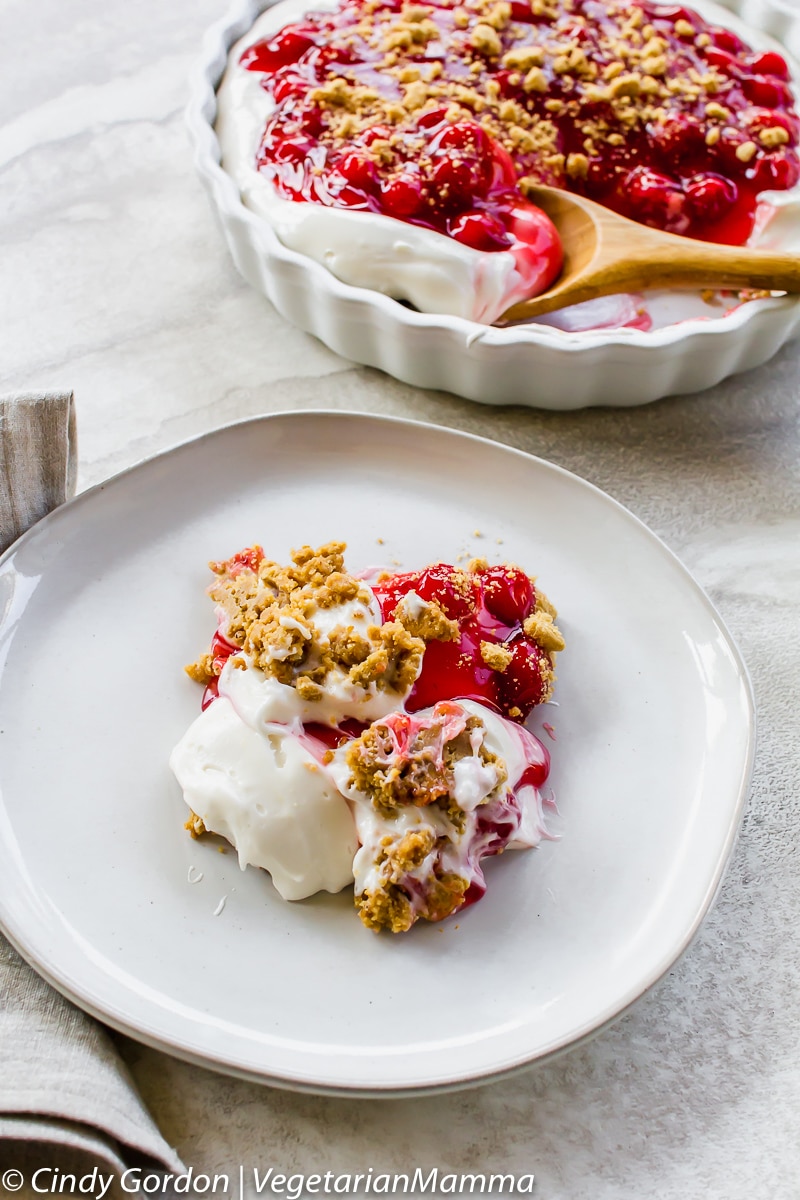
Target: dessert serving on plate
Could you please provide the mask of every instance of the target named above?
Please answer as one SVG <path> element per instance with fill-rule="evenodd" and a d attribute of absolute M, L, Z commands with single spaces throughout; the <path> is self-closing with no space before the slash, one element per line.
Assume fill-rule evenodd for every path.
<path fill-rule="evenodd" d="M 547 750 L 522 724 L 534 706 L 550 697 L 555 657 L 564 644 L 551 603 L 520 568 L 474 560 L 464 569 L 440 563 L 414 573 L 369 572 L 357 577 L 344 570 L 344 544 L 332 543 L 315 550 L 304 546 L 286 567 L 268 560 L 257 545 L 212 566 L 216 576 L 208 592 L 216 606 L 218 626 L 210 650 L 186 670 L 205 687 L 202 711 L 173 752 L 170 762 L 191 811 L 187 827 L 195 837 L 211 831 L 228 839 L 238 850 L 240 864 L 266 868 L 283 899 L 298 900 L 322 890 L 336 892 L 354 881 L 356 907 L 368 927 L 403 932 L 421 918 L 436 922 L 480 898 L 486 888 L 481 861 L 508 848 L 535 846 L 545 834 L 541 788 L 550 772 Z"/>

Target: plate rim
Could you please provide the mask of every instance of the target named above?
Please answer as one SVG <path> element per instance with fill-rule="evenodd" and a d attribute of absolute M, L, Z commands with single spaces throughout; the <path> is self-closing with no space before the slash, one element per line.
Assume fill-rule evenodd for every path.
<path fill-rule="evenodd" d="M 0 555 L 0 574 L 13 565 L 15 554 L 42 534 L 42 529 L 56 525 L 109 488 L 150 466 L 174 458 L 228 431 L 246 426 L 266 426 L 277 420 L 301 421 L 320 418 L 392 425 L 499 449 L 547 471 L 551 471 L 588 490 L 602 503 L 608 504 L 637 528 L 667 560 L 709 615 L 722 636 L 743 689 L 747 745 L 735 802 L 732 806 L 725 837 L 695 917 L 677 945 L 624 998 L 557 1043 L 517 1061 L 494 1068 L 477 1068 L 426 1083 L 364 1087 L 332 1084 L 245 1066 L 210 1050 L 202 1052 L 143 1027 L 142 1021 L 98 1005 L 68 970 L 54 970 L 36 948 L 30 950 L 10 916 L 0 883 L 0 930 L 25 961 L 56 990 L 94 1018 L 137 1041 L 189 1063 L 235 1077 L 295 1092 L 344 1097 L 377 1099 L 440 1094 L 496 1082 L 555 1059 L 585 1043 L 624 1016 L 645 995 L 654 988 L 687 952 L 718 896 L 737 841 L 754 771 L 757 725 L 755 699 L 749 671 L 737 643 L 712 601 L 675 552 L 640 517 L 597 485 L 565 467 L 501 441 L 440 424 L 386 414 L 322 407 L 310 409 L 288 409 L 245 417 L 204 431 L 146 458 L 97 483 L 56 508 L 32 526 Z M 0 617 L 0 634 L 6 629 L 6 617 Z"/>

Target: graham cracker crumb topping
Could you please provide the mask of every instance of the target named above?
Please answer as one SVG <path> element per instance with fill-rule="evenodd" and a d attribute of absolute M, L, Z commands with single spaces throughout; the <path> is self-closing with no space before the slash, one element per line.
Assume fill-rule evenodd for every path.
<path fill-rule="evenodd" d="M 546 650 L 551 653 L 559 652 L 565 648 L 565 641 L 562 634 L 554 624 L 553 617 L 549 612 L 543 609 L 538 609 L 525 620 L 523 627 L 527 635 L 536 641 Z"/>
<path fill-rule="evenodd" d="M 183 827 L 189 831 L 193 839 L 197 839 L 207 832 L 207 830 L 202 818 L 190 809 L 190 815 Z"/>
<path fill-rule="evenodd" d="M 404 806 L 424 807 L 435 803 L 446 814 L 455 828 L 463 828 L 464 813 L 451 798 L 455 788 L 454 766 L 461 759 L 474 753 L 471 734 L 483 730 L 482 721 L 470 715 L 456 725 L 457 733 L 451 730 L 454 703 L 442 702 L 435 706 L 433 717 L 413 734 L 410 741 L 400 749 L 398 730 L 404 731 L 415 719 L 399 714 L 383 722 L 377 721 L 350 743 L 345 754 L 353 785 L 359 792 L 370 798 L 376 810 L 384 816 L 393 816 Z M 478 752 L 482 762 L 495 768 L 497 788 L 506 780 L 507 774 L 504 762 L 489 751 L 481 740 Z"/>
<path fill-rule="evenodd" d="M 406 932 L 419 918 L 434 922 L 441 921 L 460 907 L 469 886 L 469 880 L 452 872 L 444 872 L 441 876 L 434 875 L 427 881 L 425 901 L 420 910 L 415 913 L 407 896 L 397 884 L 389 883 L 384 888 L 365 892 L 356 898 L 356 907 L 363 924 L 375 931 L 388 930 L 393 933 Z"/>
<path fill-rule="evenodd" d="M 290 564 L 285 566 L 256 554 L 243 561 L 241 556 L 210 564 L 217 577 L 208 592 L 228 617 L 224 635 L 257 667 L 280 682 L 294 687 L 302 699 L 312 703 L 323 699 L 325 682 L 332 671 L 344 672 L 352 684 L 405 694 L 418 674 L 425 642 L 398 622 L 367 622 L 372 597 L 368 588 L 344 569 L 345 543 L 332 542 L 315 549 L 306 545 L 292 553 Z M 219 674 L 219 665 L 207 653 L 186 669 L 192 678 L 206 683 Z M 352 607 L 344 609 L 341 625 L 334 625 L 327 635 L 319 633 L 314 615 L 328 613 L 345 604 Z M 359 614 L 362 618 L 357 629 L 353 621 Z"/>
<path fill-rule="evenodd" d="M 513 658 L 513 653 L 505 646 L 500 644 L 483 641 L 480 646 L 481 659 L 492 669 L 502 673 L 506 670 Z"/>
<path fill-rule="evenodd" d="M 464 835 L 469 814 L 457 802 L 457 764 L 466 757 L 478 757 L 483 767 L 489 767 L 488 792 L 478 806 L 492 803 L 508 779 L 505 763 L 485 747 L 483 722 L 456 703 L 439 702 L 429 716 L 415 717 L 397 713 L 372 725 L 342 751 L 350 776 L 348 794 L 359 804 L 368 803 L 382 819 L 383 836 L 376 838 L 369 886 L 356 896 L 356 906 L 363 922 L 374 930 L 406 931 L 417 919 L 440 920 L 460 906 L 470 882 L 466 877 L 445 867 L 445 849 Z M 408 810 L 419 812 L 418 822 L 408 825 Z"/>

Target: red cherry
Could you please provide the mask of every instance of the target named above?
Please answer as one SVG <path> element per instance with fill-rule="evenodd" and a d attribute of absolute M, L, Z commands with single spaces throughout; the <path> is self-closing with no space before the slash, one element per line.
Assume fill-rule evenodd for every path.
<path fill-rule="evenodd" d="M 349 208 L 362 209 L 369 207 L 369 201 L 363 190 L 354 188 L 348 185 L 344 185 L 336 195 L 337 202 L 342 205 Z M 330 202 L 324 194 L 319 198 L 322 203 Z"/>
<path fill-rule="evenodd" d="M 471 122 L 461 122 L 447 127 L 432 142 L 431 150 L 451 148 L 462 150 L 472 156 L 479 156 L 487 152 L 489 145 L 489 138 L 485 131 L 478 125 Z"/>
<path fill-rule="evenodd" d="M 272 39 L 256 43 L 245 50 L 240 59 L 240 64 L 247 69 L 271 74 L 284 66 L 295 63 L 302 57 L 305 52 L 315 45 L 313 38 L 306 33 L 301 32 L 294 27 L 288 26 Z"/>
<path fill-rule="evenodd" d="M 683 20 L 696 24 L 698 19 L 697 14 L 693 11 L 680 6 L 659 4 L 655 5 L 643 4 L 641 6 L 644 13 L 654 20 L 656 19 L 668 21 L 674 24 L 679 20 Z"/>
<path fill-rule="evenodd" d="M 575 43 L 580 44 L 591 40 L 591 31 L 586 23 L 572 22 L 564 27 L 564 35 L 566 39 L 570 44 Z"/>
<path fill-rule="evenodd" d="M 402 219 L 417 215 L 423 203 L 422 189 L 419 180 L 409 175 L 403 175 L 383 184 L 381 190 L 381 205 L 387 215 Z"/>
<path fill-rule="evenodd" d="M 298 122 L 301 129 L 304 133 L 316 139 L 322 132 L 324 124 L 321 110 L 317 106 L 301 109 L 298 115 Z"/>
<path fill-rule="evenodd" d="M 462 207 L 484 192 L 485 186 L 478 170 L 474 164 L 454 155 L 441 158 L 434 168 L 431 177 L 437 201 L 442 208 L 455 208 Z"/>
<path fill-rule="evenodd" d="M 476 178 L 480 180 L 480 190 L 484 192 L 494 181 L 494 168 L 493 141 L 481 127 L 471 122 L 464 122 L 454 125 L 449 125 L 437 136 L 432 139 L 431 152 L 436 157 L 449 150 L 451 159 L 460 159 L 470 164 Z"/>
<path fill-rule="evenodd" d="M 376 140 L 387 140 L 391 138 L 392 134 L 392 130 L 388 126 L 382 125 L 376 125 L 363 133 L 361 140 L 364 145 L 368 147 L 372 145 Z"/>
<path fill-rule="evenodd" d="M 420 573 L 414 590 L 425 600 L 436 600 L 449 619 L 460 620 L 474 611 L 475 603 L 473 594 L 465 594 L 461 579 L 462 573 L 455 572 L 453 567 L 443 564 L 437 564 Z"/>
<path fill-rule="evenodd" d="M 735 57 L 722 48 L 708 47 L 704 52 L 705 58 L 709 65 L 716 67 L 717 69 L 730 76 L 737 77 L 742 71 L 741 65 Z"/>
<path fill-rule="evenodd" d="M 304 95 L 308 88 L 308 83 L 303 77 L 290 70 L 282 70 L 275 76 L 271 90 L 274 99 L 277 104 L 281 104 L 286 100 L 290 98 Z"/>
<path fill-rule="evenodd" d="M 553 223 L 543 210 L 528 202 L 520 201 L 510 211 L 510 230 L 519 241 L 532 247 L 544 255 L 550 253 L 552 246 L 560 246 L 560 239 Z"/>
<path fill-rule="evenodd" d="M 767 154 L 759 158 L 755 165 L 753 176 L 753 181 L 758 191 L 773 190 L 784 190 L 794 187 L 800 179 L 800 162 L 794 152 L 787 154 Z"/>
<path fill-rule="evenodd" d="M 376 164 L 371 160 L 354 151 L 344 154 L 338 164 L 338 169 L 341 174 L 353 187 L 361 189 L 366 192 L 372 192 L 378 184 L 378 174 Z"/>
<path fill-rule="evenodd" d="M 689 207 L 699 220 L 709 221 L 719 217 L 734 205 L 738 198 L 738 189 L 736 184 L 728 178 L 714 174 L 697 175 L 684 186 Z"/>
<path fill-rule="evenodd" d="M 796 133 L 797 121 L 787 113 L 766 108 L 753 108 L 747 115 L 747 127 L 750 132 L 758 132 L 763 129 L 778 126 L 785 129 L 794 139 Z"/>
<path fill-rule="evenodd" d="M 279 162 L 299 163 L 305 160 L 315 143 L 305 137 L 299 136 L 286 138 L 277 143 L 273 152 L 273 158 Z"/>
<path fill-rule="evenodd" d="M 668 120 L 653 133 L 653 141 L 664 156 L 678 171 L 688 159 L 705 152 L 704 130 L 698 121 L 681 113 Z"/>
<path fill-rule="evenodd" d="M 510 98 L 516 99 L 521 96 L 524 101 L 525 95 L 524 91 L 521 87 L 520 77 L 519 72 L 515 72 L 511 70 L 503 69 L 493 72 L 493 77 L 499 88 L 499 99 L 506 99 Z M 512 76 L 514 76 L 515 82 L 512 83 Z"/>
<path fill-rule="evenodd" d="M 789 79 L 789 71 L 785 59 L 775 51 L 766 51 L 752 55 L 747 59 L 753 75 L 771 76 L 785 81 Z"/>
<path fill-rule="evenodd" d="M 690 220 L 684 211 L 685 198 L 677 181 L 656 172 L 647 167 L 636 167 L 627 177 L 624 188 L 630 206 L 636 218 L 644 223 L 676 233 L 684 233 Z"/>
<path fill-rule="evenodd" d="M 533 19 L 532 8 L 528 0 L 512 0 L 511 7 L 511 20 L 515 22 L 524 23 L 532 23 Z"/>
<path fill-rule="evenodd" d="M 463 214 L 450 223 L 448 231 L 458 241 L 479 251 L 496 251 L 506 249 L 511 245 L 511 239 L 501 220 L 489 212 L 476 211 Z"/>
<path fill-rule="evenodd" d="M 432 128 L 446 120 L 447 108 L 438 108 L 422 115 L 417 118 L 417 124 L 420 129 Z"/>
<path fill-rule="evenodd" d="M 770 109 L 774 109 L 784 105 L 791 105 L 792 101 L 791 94 L 784 83 L 777 79 L 771 78 L 767 79 L 756 75 L 747 75 L 741 78 L 741 87 L 748 100 L 753 104 Z"/>
<path fill-rule="evenodd" d="M 500 567 L 492 567 L 481 575 L 484 604 L 492 614 L 509 626 L 522 621 L 529 615 L 534 605 L 534 591 L 532 583 L 526 574 L 518 568 Z"/>
<path fill-rule="evenodd" d="M 525 716 L 532 707 L 543 699 L 546 689 L 542 674 L 542 660 L 546 657 L 544 652 L 536 645 L 526 639 L 521 639 L 507 645 L 512 651 L 512 660 L 502 674 L 500 682 L 502 697 L 507 709 L 519 708 Z"/>
<path fill-rule="evenodd" d="M 340 65 L 355 61 L 355 54 L 352 48 L 345 45 L 338 44 L 319 47 L 315 55 L 309 57 L 309 62 L 313 61 L 318 77 L 323 78 L 327 68 L 333 65 Z"/>
<path fill-rule="evenodd" d="M 489 139 L 492 165 L 492 175 L 491 186 L 496 190 L 515 187 L 517 180 L 517 174 L 513 159 L 507 150 L 498 142 L 493 139 Z"/>
<path fill-rule="evenodd" d="M 712 37 L 714 45 L 732 55 L 737 55 L 746 49 L 745 43 L 735 34 L 729 30 L 718 27 L 710 27 L 708 31 Z"/>

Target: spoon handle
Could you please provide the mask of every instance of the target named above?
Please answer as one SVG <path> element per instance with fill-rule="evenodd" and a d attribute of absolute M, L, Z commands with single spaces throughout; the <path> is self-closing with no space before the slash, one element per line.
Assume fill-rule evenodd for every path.
<path fill-rule="evenodd" d="M 526 197 L 541 208 L 552 218 L 564 245 L 564 265 L 561 277 L 547 292 L 512 306 L 500 320 L 511 321 L 529 318 L 602 296 L 660 288 L 751 288 L 800 293 L 800 255 L 698 241 L 647 227 L 624 217 L 590 199 L 547 186 L 535 185 L 526 187 Z"/>
<path fill-rule="evenodd" d="M 529 318 L 602 296 L 662 288 L 700 287 L 705 288 L 751 288 L 800 294 L 800 256 L 767 251 L 698 242 L 663 234 L 643 239 L 641 245 L 631 244 L 608 255 L 609 246 L 590 269 L 554 287 L 542 295 L 516 304 L 503 315 L 503 322 Z"/>
<path fill-rule="evenodd" d="M 632 256 L 621 267 L 618 277 L 634 290 L 646 290 L 657 286 L 676 287 L 686 286 L 755 288 L 794 293 L 800 292 L 800 256 L 761 250 L 680 239 L 680 243 L 657 244 L 642 248 L 640 262 Z M 616 264 L 610 264 L 612 277 Z"/>

